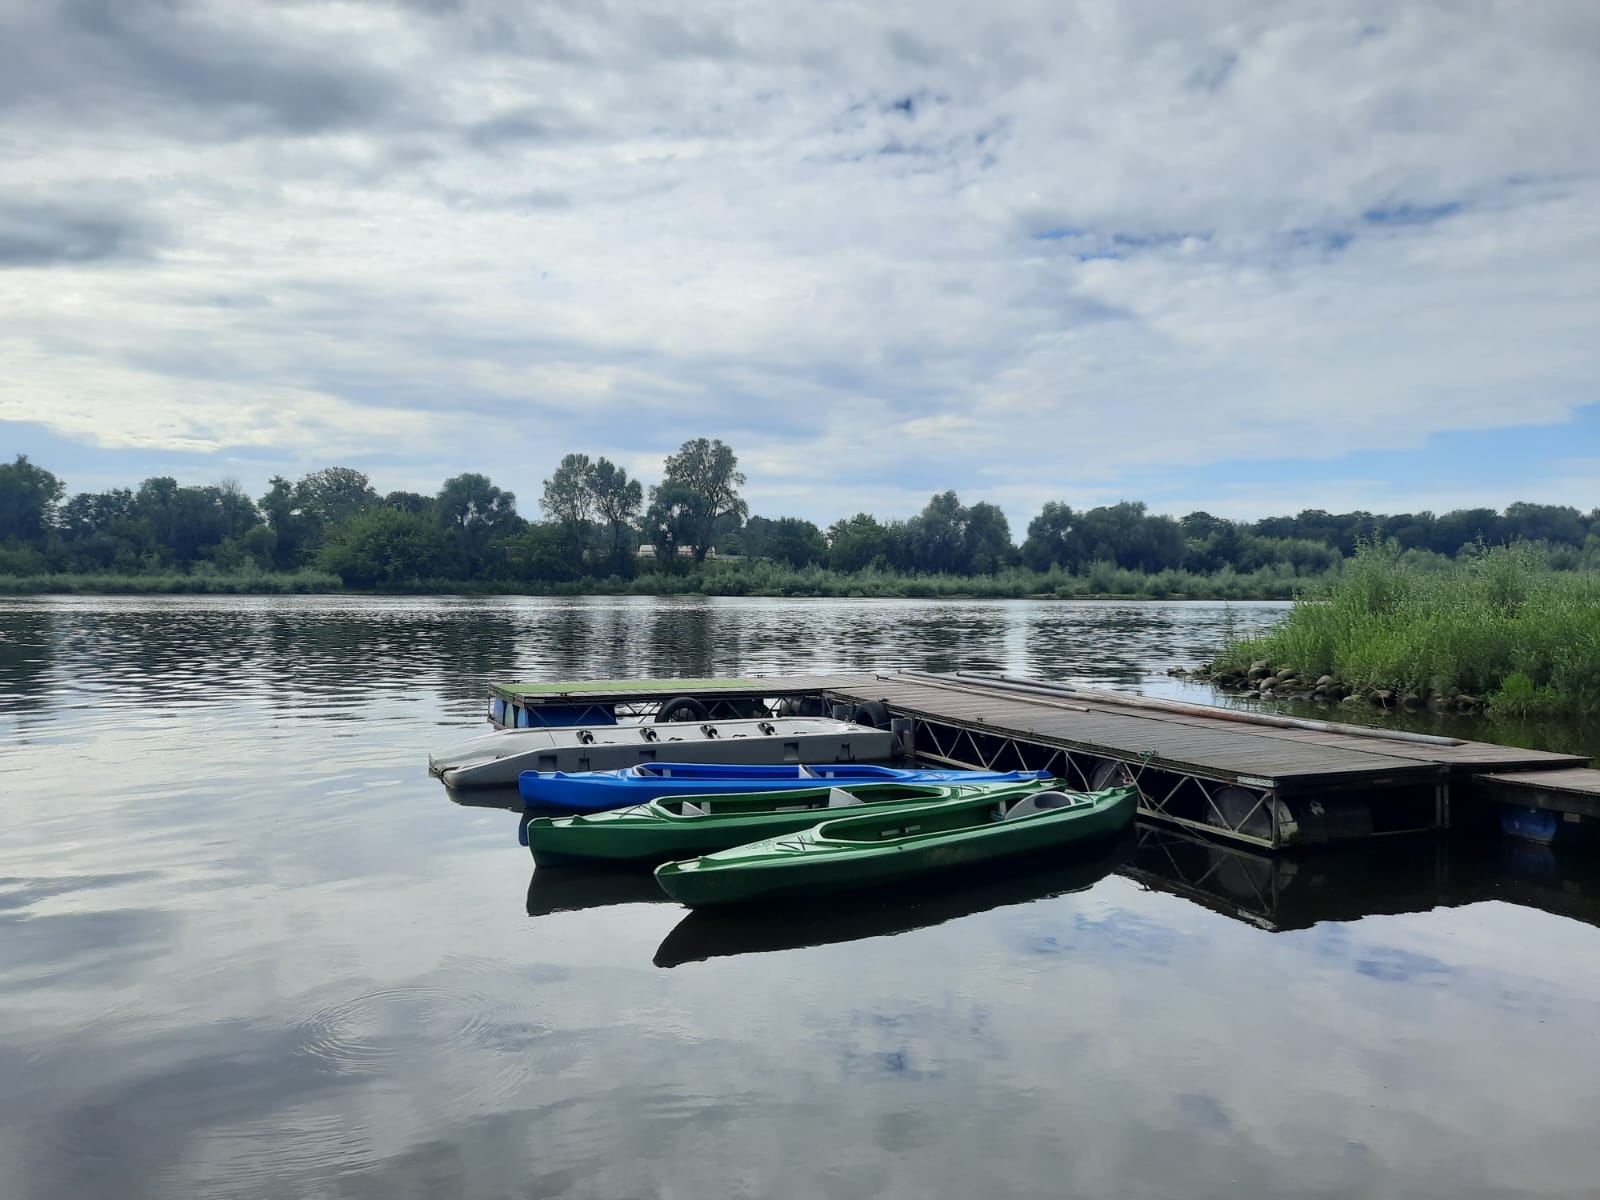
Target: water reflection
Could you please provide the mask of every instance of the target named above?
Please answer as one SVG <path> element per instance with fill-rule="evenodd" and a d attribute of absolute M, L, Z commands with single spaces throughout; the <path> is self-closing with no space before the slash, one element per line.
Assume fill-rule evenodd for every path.
<path fill-rule="evenodd" d="M 1140 821 L 1131 860 L 1118 872 L 1150 888 L 1184 897 L 1222 914 L 1274 932 L 1303 929 L 1325 922 L 1348 922 L 1375 915 L 1419 912 L 1498 899 L 1600 926 L 1600 865 L 1587 853 L 1561 853 L 1550 847 L 1516 839 L 1478 840 L 1433 833 L 1390 837 L 1290 854 L 1271 855 L 1210 840 L 1203 835 Z"/>
<path fill-rule="evenodd" d="M 643 646 L 642 664 L 645 676 L 658 678 L 691 677 L 714 674 L 711 665 L 714 660 L 709 633 L 710 619 L 704 600 L 671 600 L 660 605 L 650 617 L 648 636 Z"/>
<path fill-rule="evenodd" d="M 1513 838 L 1476 845 L 1459 852 L 1460 867 L 1453 865 L 1455 891 L 1464 903 L 1496 899 L 1600 927 L 1600 864 L 1589 847 L 1570 852 Z"/>
<path fill-rule="evenodd" d="M 655 953 L 656 966 L 669 966 L 716 957 L 805 947 L 904 933 L 988 910 L 1086 889 L 1113 871 L 1152 890 L 1169 893 L 1268 932 L 1284 932 L 1383 914 L 1414 913 L 1496 899 L 1600 926 L 1600 863 L 1513 839 L 1486 844 L 1425 834 L 1275 856 L 1217 842 L 1191 832 L 1141 820 L 1129 835 L 1062 857 L 1059 852 L 963 876 L 944 875 L 886 891 L 848 892 L 803 903 L 690 912 L 674 927 Z M 524 904 L 529 917 L 617 905 L 670 903 L 648 870 L 534 869 Z"/>
<path fill-rule="evenodd" d="M 1270 930 L 1305 928 L 1320 922 L 1354 920 L 1371 914 L 1418 911 L 1453 902 L 1450 843 L 1432 835 L 1379 839 L 1297 855 L 1271 855 L 1212 841 L 1199 834 L 1141 822 L 1137 831 L 1137 848 L 1123 874 L 1148 886 L 1180 895 L 1221 913 Z"/>
<path fill-rule="evenodd" d="M 1189 667 L 1204 659 L 1233 634 L 1243 636 L 1280 618 L 1284 608 L 1273 605 L 1236 605 L 1218 602 L 1161 602 L 1155 603 L 1083 602 L 1040 612 L 1030 623 L 1020 673 L 1039 679 L 1077 682 L 1111 688 L 1138 689 L 1145 680 L 1151 660 Z"/>
<path fill-rule="evenodd" d="M 70 690 L 74 702 L 115 709 L 162 705 L 223 707 L 256 701 L 272 706 L 280 698 L 297 711 L 308 695 L 347 699 L 367 688 L 374 694 L 419 684 L 480 707 L 484 680 L 514 662 L 522 631 L 518 621 L 441 602 L 389 608 L 369 602 L 274 603 L 276 598 L 235 598 L 110 600 L 97 605 L 61 600 L 38 612 L 0 607 L 0 697 L 6 708 L 37 705 L 50 684 Z"/>
<path fill-rule="evenodd" d="M 478 717 L 489 679 L 635 678 L 901 669 L 1002 671 L 1105 685 L 1163 690 L 1167 666 L 1198 661 L 1211 651 L 1225 624 L 1220 607 L 1042 602 L 813 601 L 621 598 L 452 600 L 379 600 L 343 597 L 159 597 L 0 601 L 0 712 L 39 708 L 52 687 L 70 688 L 77 702 L 117 708 L 160 705 L 227 706 L 257 701 L 279 711 L 297 711 L 306 696 L 327 697 L 356 714 L 361 696 L 392 696 L 425 688 L 463 716 Z M 1228 608 L 1227 621 L 1246 628 L 1264 626 L 1279 610 L 1269 604 Z"/>
<path fill-rule="evenodd" d="M 51 703 L 49 682 L 54 672 L 58 641 L 55 612 L 48 609 L 25 609 L 9 613 L 0 610 L 0 715 L 36 713 L 47 709 Z"/>
<path fill-rule="evenodd" d="M 1223 619 L 1221 607 L 615 598 L 454 600 L 290 597 L 0 601 L 0 1193 L 38 1200 L 187 1196 L 616 1196 L 819 1195 L 921 1200 L 992 1193 L 1222 1197 L 1588 1195 L 1600 1165 L 1591 1130 L 1596 1088 L 1584 1054 L 1600 1016 L 1599 887 L 1549 848 L 1441 852 L 1265 864 L 1195 846 L 1145 847 L 1099 880 L 1014 877 L 738 931 L 653 901 L 651 877 L 576 880 L 532 872 L 509 794 L 491 807 L 450 803 L 424 769 L 427 749 L 483 729 L 485 680 L 960 667 L 1163 691 L 1167 666 L 1203 658 Z M 1264 623 L 1278 610 L 1236 606 Z"/>
<path fill-rule="evenodd" d="M 697 910 L 686 915 L 659 946 L 653 960 L 658 967 L 669 967 L 715 957 L 793 949 L 903 934 L 990 910 L 1085 890 L 1127 861 L 1135 845 L 1131 835 L 1106 839 L 1072 851 L 989 866 L 981 870 L 908 883 L 891 891 L 875 890 L 742 910 Z"/>
<path fill-rule="evenodd" d="M 578 868 L 544 867 L 533 870 L 526 897 L 526 913 L 531 916 L 634 903 L 671 903 L 670 899 L 657 884 L 652 873 L 644 869 L 625 871 L 595 870 Z"/>
<path fill-rule="evenodd" d="M 1007 613 L 1002 610 L 972 606 L 959 606 L 947 610 L 923 606 L 904 613 L 898 623 L 897 640 L 912 651 L 912 661 L 906 665 L 925 670 L 946 671 L 959 669 L 996 670 L 1006 659 Z"/>

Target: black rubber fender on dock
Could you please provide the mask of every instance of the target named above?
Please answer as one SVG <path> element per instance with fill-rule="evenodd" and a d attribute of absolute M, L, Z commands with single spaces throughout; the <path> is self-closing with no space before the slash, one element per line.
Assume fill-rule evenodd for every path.
<path fill-rule="evenodd" d="M 654 716 L 655 723 L 676 722 L 706 721 L 710 714 L 705 705 L 695 698 L 687 696 L 679 696 L 665 702 Z"/>
<path fill-rule="evenodd" d="M 777 706 L 776 715 L 812 717 L 824 715 L 827 709 L 822 699 L 816 696 L 787 696 L 780 700 Z"/>
<path fill-rule="evenodd" d="M 891 717 L 887 705 L 882 701 L 867 701 L 857 706 L 852 715 L 853 723 L 877 729 L 887 729 L 890 725 Z"/>

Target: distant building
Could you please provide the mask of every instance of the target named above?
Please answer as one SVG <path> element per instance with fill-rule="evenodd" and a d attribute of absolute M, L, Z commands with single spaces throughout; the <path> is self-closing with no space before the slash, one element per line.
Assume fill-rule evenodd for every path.
<path fill-rule="evenodd" d="M 641 543 L 638 548 L 636 556 L 640 558 L 655 558 L 659 557 L 656 546 L 651 543 Z M 743 556 L 735 554 L 719 555 L 715 547 L 709 547 L 706 553 L 706 559 L 720 559 L 724 561 L 739 561 Z M 679 558 L 689 558 L 693 556 L 694 548 L 689 545 L 681 545 L 677 547 L 676 553 Z"/>

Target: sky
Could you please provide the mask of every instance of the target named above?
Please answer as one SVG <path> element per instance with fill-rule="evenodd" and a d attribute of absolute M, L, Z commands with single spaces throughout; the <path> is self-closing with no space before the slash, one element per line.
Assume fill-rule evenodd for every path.
<path fill-rule="evenodd" d="M 349 464 L 383 490 L 435 491 L 452 474 L 484 472 L 535 518 L 541 483 L 569 451 L 610 458 L 650 485 L 685 439 L 717 436 L 737 452 L 751 512 L 829 522 L 859 511 L 906 518 L 942 490 L 1000 505 L 1018 536 L 1046 500 L 1086 507 L 1132 499 L 1177 516 L 1197 508 L 1241 520 L 1311 508 L 1395 512 L 1534 502 L 1600 507 L 1600 7 L 1591 0 L 1060 0 L 632 3 L 625 0 L 279 0 L 0 0 L 0 461 L 24 452 L 76 493 L 168 474 L 193 485 L 234 479 L 259 496 L 269 477 Z"/>

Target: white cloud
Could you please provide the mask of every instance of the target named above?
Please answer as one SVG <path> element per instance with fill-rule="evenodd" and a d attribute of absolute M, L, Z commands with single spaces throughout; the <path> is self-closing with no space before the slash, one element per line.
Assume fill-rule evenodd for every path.
<path fill-rule="evenodd" d="M 315 466 L 362 449 L 414 487 L 420 470 L 486 470 L 528 496 L 567 450 L 606 455 L 649 478 L 685 437 L 720 436 L 741 454 L 754 512 L 770 502 L 823 521 L 881 502 L 881 516 L 906 515 L 945 487 L 1004 504 L 1018 528 L 1044 499 L 1113 500 L 1160 476 L 1215 504 L 1228 495 L 1204 473 L 1216 462 L 1304 459 L 1417 447 L 1439 432 L 1561 422 L 1594 397 L 1600 305 L 1599 11 L 1586 4 L 1281 5 L 1215 0 L 1161 5 L 878 4 L 802 16 L 782 6 L 462 4 L 459 8 L 308 3 L 254 13 L 132 4 L 108 28 L 72 27 L 66 10 L 0 18 L 0 68 L 28 86 L 0 90 L 0 166 L 29 205 L 11 243 L 0 205 L 0 318 L 7 364 L 0 416 L 105 445 L 261 448 Z M 40 207 L 87 200 L 120 213 L 123 226 L 39 226 Z M 1557 498 L 1591 507 L 1576 474 Z"/>

